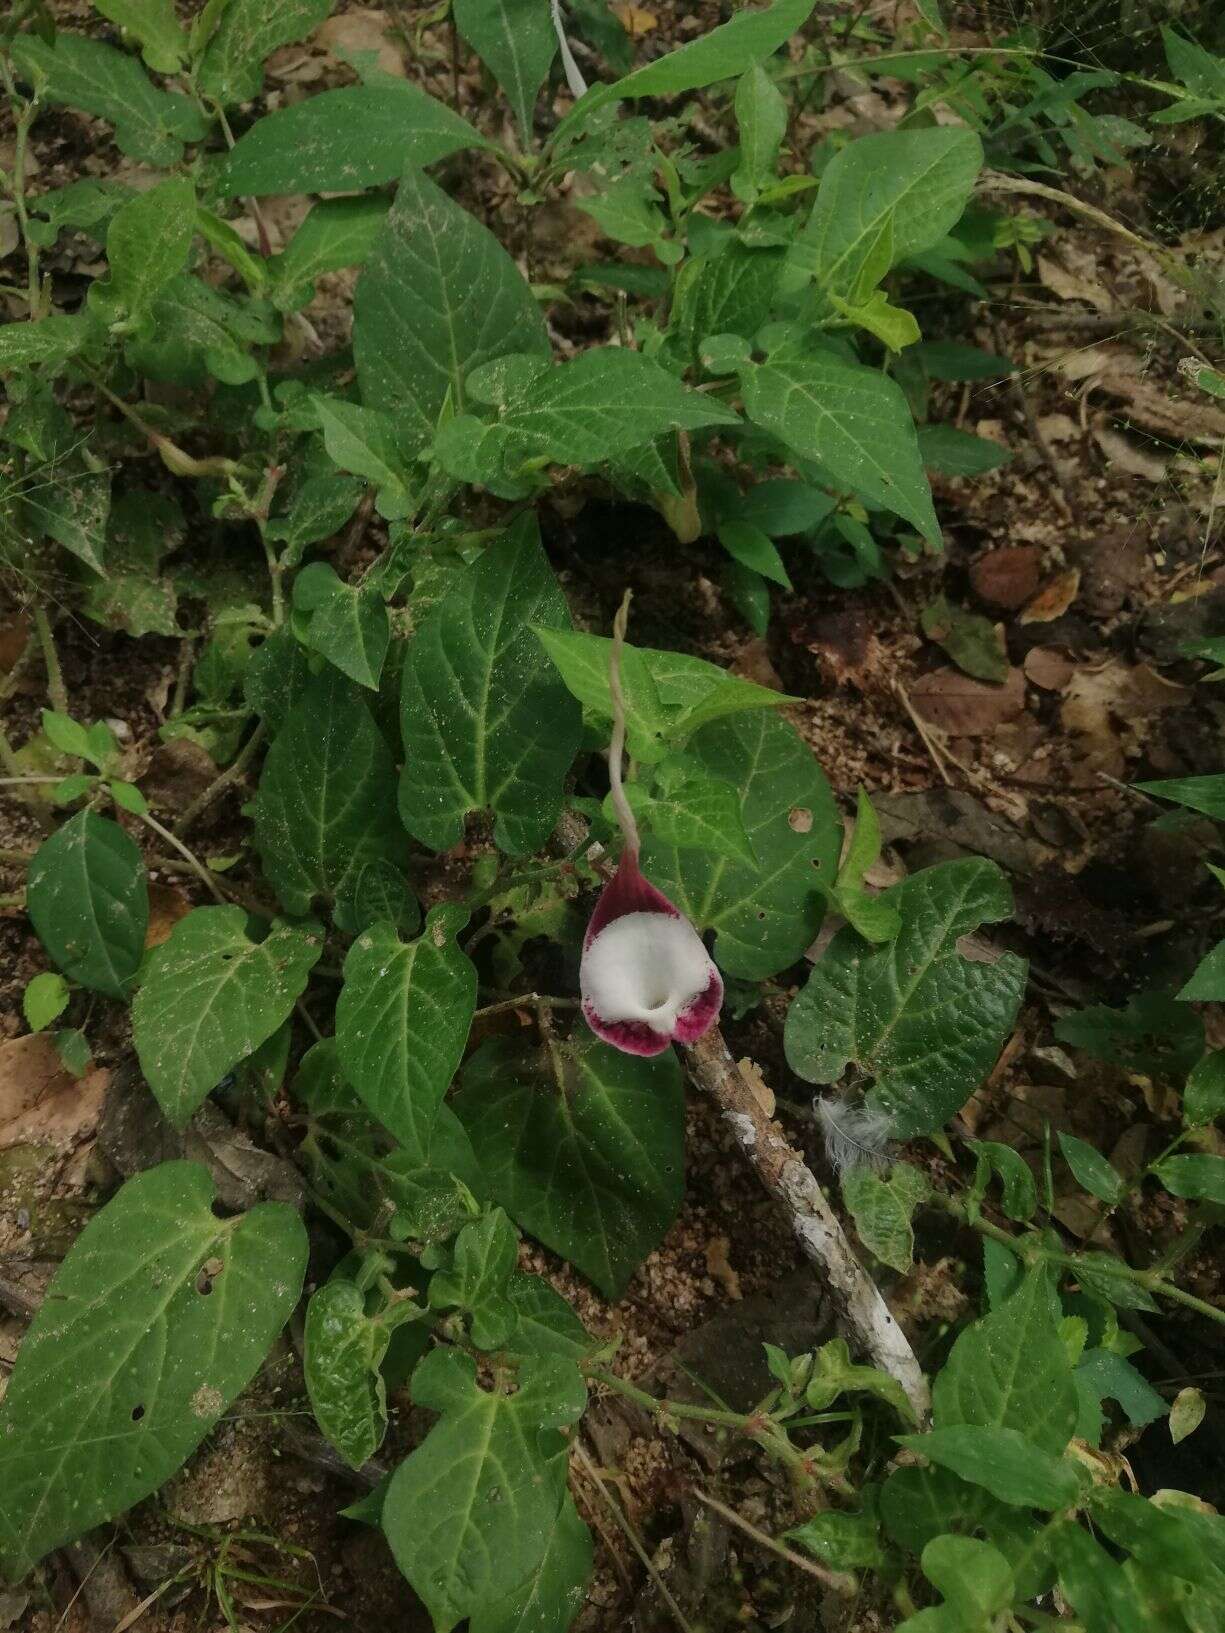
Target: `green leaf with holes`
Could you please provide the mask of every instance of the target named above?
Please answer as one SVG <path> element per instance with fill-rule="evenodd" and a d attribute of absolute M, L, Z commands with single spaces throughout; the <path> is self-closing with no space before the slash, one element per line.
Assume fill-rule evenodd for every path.
<path fill-rule="evenodd" d="M 84 809 L 67 822 L 42 844 L 29 864 L 26 903 L 31 922 L 51 958 L 69 978 L 116 999 L 125 997 L 140 965 L 148 921 L 148 890 L 144 863 L 137 845 L 117 823 Z"/>
<path fill-rule="evenodd" d="M 982 924 L 1007 918 L 1013 905 L 1008 881 L 996 865 L 980 858 L 937 865 L 911 876 L 888 893 L 903 922 L 895 941 L 870 953 L 854 929 L 838 931 L 787 1014 L 785 1048 L 791 1068 L 811 1083 L 836 1083 L 850 1065 L 873 1077 L 867 1103 L 889 1115 L 896 1137 L 907 1138 L 937 1130 L 968 1099 L 990 1070 L 1014 1022 L 1024 989 L 1026 963 L 1009 952 L 989 962 L 964 956 L 959 943 Z"/>
<path fill-rule="evenodd" d="M 527 353 L 547 359 L 551 350 L 543 319 L 525 279 L 492 233 L 425 176 L 410 170 L 402 178 L 395 202 L 369 253 L 354 295 L 353 347 L 363 401 L 396 416 L 406 441 L 423 444 L 432 437 L 445 401 L 462 411 L 466 376 L 478 365 L 512 353 Z"/>
<path fill-rule="evenodd" d="M 526 1052 L 510 1039 L 490 1039 L 467 1062 L 453 1106 L 467 1129 L 493 1193 L 520 1226 L 582 1270 L 609 1298 L 619 1297 L 639 1264 L 657 1245 L 677 1215 L 683 1193 L 684 1102 L 680 1071 L 672 1052 L 648 1060 L 624 1054 L 586 1035 L 561 1046 L 555 1066 L 547 1052 Z"/>
<path fill-rule="evenodd" d="M 378 923 L 356 939 L 345 960 L 345 979 L 337 1006 L 336 1032 L 341 1071 L 372 1114 L 405 1146 L 425 1153 L 429 1147 L 429 1133 L 464 1051 L 475 1007 L 477 987 L 476 969 L 455 941 L 468 915 L 451 903 L 433 908 L 419 939 L 403 944 L 388 923 Z"/>
<path fill-rule="evenodd" d="M 306 1386 L 315 1418 L 325 1437 L 353 1469 L 361 1468 L 380 1446 L 387 1430 L 386 1388 L 379 1370 L 390 1339 L 390 1329 L 375 1317 L 367 1316 L 363 1292 L 351 1281 L 340 1278 L 331 1280 L 312 1294 L 305 1319 L 303 1366 Z"/>
<path fill-rule="evenodd" d="M 394 816 L 395 774 L 390 752 L 358 688 L 331 664 L 307 684 L 267 754 L 261 774 L 255 812 L 255 839 L 266 875 L 289 913 L 304 914 L 318 895 L 331 900 L 343 894 L 357 874 L 372 860 L 398 861 L 406 853 L 406 840 Z"/>
<path fill-rule="evenodd" d="M 500 1600 L 526 1588 L 554 1545 L 554 1533 L 566 1509 L 566 1446 L 557 1430 L 579 1418 L 587 1398 L 581 1375 L 574 1363 L 554 1356 L 528 1359 L 519 1371 L 517 1391 L 487 1390 L 478 1385 L 474 1360 L 453 1349 L 435 1349 L 420 1362 L 412 1378 L 413 1402 L 441 1414 L 425 1440 L 397 1469 L 387 1490 L 381 1521 L 396 1562 L 429 1611 L 439 1633 L 447 1633 L 463 1618 L 486 1612 Z"/>
<path fill-rule="evenodd" d="M 130 1179 L 79 1235 L 59 1268 L 21 1346 L 0 1411 L 0 1564 L 9 1579 L 20 1579 L 45 1553 L 125 1511 L 160 1487 L 207 1436 L 254 1374 L 300 1296 L 307 1254 L 306 1233 L 296 1213 L 282 1203 L 264 1203 L 237 1217 L 218 1218 L 213 1211 L 214 1186 L 204 1166 L 171 1161 Z"/>
<path fill-rule="evenodd" d="M 756 858 L 756 865 L 708 852 L 679 848 L 652 836 L 643 843 L 643 870 L 701 931 L 715 930 L 714 958 L 726 973 L 747 979 L 764 979 L 795 961 L 813 939 L 824 911 L 818 882 L 835 876 L 843 829 L 827 782 L 808 748 L 791 726 L 768 710 L 756 709 L 706 723 L 689 741 L 688 752 L 702 774 L 732 785 L 738 792 L 743 827 Z M 698 702 L 692 713 L 700 716 L 704 704 Z"/>
<path fill-rule="evenodd" d="M 864 1245 L 876 1258 L 904 1275 L 910 1268 L 913 1260 L 914 1237 L 911 1220 L 916 1209 L 930 1194 L 931 1188 L 925 1174 L 906 1163 L 898 1163 L 884 1176 L 865 1164 L 846 1172 L 840 1181 L 843 1199 L 854 1220 L 857 1232 Z"/>
<path fill-rule="evenodd" d="M 168 939 L 154 950 L 133 1006 L 133 1037 L 142 1072 L 168 1118 L 182 1128 L 203 1100 L 225 1075 L 275 1033 L 291 1013 L 322 950 L 322 937 L 313 929 L 275 923 L 263 940 L 256 943 L 247 934 L 247 915 L 237 906 L 195 908 L 175 925 Z"/>
<path fill-rule="evenodd" d="M 564 780 L 580 743 L 579 711 L 540 645 L 533 626 L 568 629 L 569 611 L 540 545 L 537 521 L 530 515 L 519 520 L 469 568 L 454 590 L 432 611 L 409 646 L 403 672 L 401 722 L 406 761 L 400 784 L 399 810 L 408 832 L 438 851 L 460 842 L 468 812 L 490 810 L 495 818 L 494 838 L 501 849 L 512 854 L 529 852 L 542 845 L 560 814 Z"/>

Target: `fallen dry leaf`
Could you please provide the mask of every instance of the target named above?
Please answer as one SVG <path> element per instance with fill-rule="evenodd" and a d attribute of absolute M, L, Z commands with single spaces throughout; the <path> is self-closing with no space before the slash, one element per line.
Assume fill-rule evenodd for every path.
<path fill-rule="evenodd" d="M 705 1255 L 707 1272 L 724 1290 L 731 1300 L 740 1300 L 743 1296 L 739 1276 L 735 1269 L 730 1264 L 728 1256 L 730 1244 L 727 1236 L 719 1235 L 708 1239 Z"/>
<path fill-rule="evenodd" d="M 1078 746 L 1089 764 L 1113 776 L 1120 777 L 1125 767 L 1124 746 L 1135 738 L 1135 723 L 1186 703 L 1192 694 L 1189 688 L 1164 679 L 1146 664 L 1131 666 L 1113 658 L 1100 666 L 1080 668 L 1066 688 L 1059 716 L 1064 730 L 1079 740 Z"/>
<path fill-rule="evenodd" d="M 1018 618 L 1018 623 L 1025 624 L 1053 621 L 1066 613 L 1076 599 L 1079 592 L 1081 575 L 1079 568 L 1071 568 L 1049 579 L 1026 605 Z"/>
<path fill-rule="evenodd" d="M 1065 654 L 1053 648 L 1035 647 L 1026 656 L 1023 667 L 1026 678 L 1041 689 L 1049 691 L 1062 691 L 1069 683 L 1075 672 L 1075 666 Z"/>
<path fill-rule="evenodd" d="M 356 8 L 328 18 L 313 35 L 314 42 L 334 54 L 345 53 L 350 56 L 364 52 L 375 52 L 377 68 L 386 73 L 402 77 L 406 74 L 406 62 L 402 43 L 393 30 L 391 16 L 385 12 L 363 8 Z"/>
<path fill-rule="evenodd" d="M 1063 300 L 1079 300 L 1102 312 L 1110 312 L 1114 307 L 1114 302 L 1108 290 L 1095 274 L 1095 270 L 1087 257 L 1075 257 L 1082 263 L 1079 269 L 1074 271 L 1050 255 L 1040 255 L 1036 258 L 1040 282 Z M 1071 246 L 1065 246 L 1063 252 L 1065 259 L 1071 256 Z"/>
<path fill-rule="evenodd" d="M 96 1132 L 110 1073 L 96 1068 L 77 1080 L 63 1066 L 49 1034 L 39 1032 L 0 1043 L 0 1150 L 20 1144 L 72 1146 Z"/>
<path fill-rule="evenodd" d="M 31 626 L 29 617 L 24 613 L 19 613 L 0 627 L 0 672 L 8 673 L 13 667 L 24 651 L 29 637 Z"/>
<path fill-rule="evenodd" d="M 1042 552 L 1036 545 L 1017 545 L 993 550 L 973 563 L 968 571 L 974 593 L 987 605 L 1004 610 L 1017 610 L 1037 591 L 1040 578 Z"/>
<path fill-rule="evenodd" d="M 191 903 L 183 893 L 173 886 L 152 880 L 149 885 L 149 918 L 145 941 L 146 950 L 159 946 L 168 939 L 176 923 L 190 911 Z"/>
<path fill-rule="evenodd" d="M 1080 435 L 1081 428 L 1068 414 L 1056 412 L 1038 417 L 1037 423 L 1039 431 L 1048 442 L 1068 441 Z"/>
<path fill-rule="evenodd" d="M 1105 456 L 1109 465 L 1126 473 L 1154 483 L 1165 481 L 1169 462 L 1126 436 L 1109 428 L 1095 428 L 1092 435 Z"/>
<path fill-rule="evenodd" d="M 1016 718 L 1024 709 L 1024 678 L 1019 668 L 1010 668 L 1003 684 L 989 684 L 972 679 L 950 666 L 921 677 L 910 686 L 909 694 L 916 711 L 925 721 L 952 736 L 978 737 L 987 735 L 1006 722 Z"/>
<path fill-rule="evenodd" d="M 638 39 L 658 28 L 658 20 L 655 15 L 641 7 L 630 3 L 614 3 L 610 7 L 631 39 Z"/>
<path fill-rule="evenodd" d="M 141 780 L 141 788 L 153 806 L 172 811 L 183 811 L 216 777 L 219 769 L 204 749 L 186 738 L 175 738 L 157 745 L 152 754 L 149 765 Z"/>

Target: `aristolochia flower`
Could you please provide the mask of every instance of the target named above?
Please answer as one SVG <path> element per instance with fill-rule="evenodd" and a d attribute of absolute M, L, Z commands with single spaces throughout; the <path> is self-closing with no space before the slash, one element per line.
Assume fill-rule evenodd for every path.
<path fill-rule="evenodd" d="M 597 1036 L 624 1052 L 646 1056 L 661 1054 L 672 1042 L 693 1043 L 714 1023 L 722 1004 L 723 982 L 694 927 L 640 872 L 638 827 L 621 785 L 626 713 L 620 680 L 620 654 L 628 612 L 628 591 L 615 620 L 609 673 L 613 712 L 613 728 L 609 754 L 611 798 L 626 842 L 616 874 L 602 892 L 585 935 L 579 976 L 583 1015 Z"/>
<path fill-rule="evenodd" d="M 671 1042 L 692 1043 L 704 1034 L 718 1016 L 723 996 L 723 982 L 693 925 L 640 872 L 637 850 L 626 847 L 615 876 L 602 892 L 586 932 L 580 969 L 581 1010 L 592 1030 L 605 1041 L 627 1053 L 649 1056 L 663 1052 Z"/>

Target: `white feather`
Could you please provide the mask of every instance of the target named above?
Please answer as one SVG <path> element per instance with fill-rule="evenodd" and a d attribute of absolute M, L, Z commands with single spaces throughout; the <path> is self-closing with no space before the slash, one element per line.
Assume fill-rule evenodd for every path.
<path fill-rule="evenodd" d="M 573 96 L 578 99 L 585 95 L 588 88 L 575 60 L 566 36 L 560 10 L 560 0 L 551 0 L 551 12 L 553 24 L 558 40 L 567 84 Z"/>
<path fill-rule="evenodd" d="M 892 1138 L 892 1123 L 887 1113 L 869 1109 L 865 1104 L 853 1105 L 840 1100 L 817 1097 L 814 1101 L 814 1113 L 821 1128 L 830 1165 L 838 1175 L 862 1166 L 881 1168 L 888 1162 L 888 1145 Z"/>

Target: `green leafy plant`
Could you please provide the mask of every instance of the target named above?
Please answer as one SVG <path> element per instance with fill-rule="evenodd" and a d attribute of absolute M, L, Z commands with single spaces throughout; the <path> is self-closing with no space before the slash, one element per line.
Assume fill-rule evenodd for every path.
<path fill-rule="evenodd" d="M 171 4 L 96 0 L 119 43 L 61 29 L 37 0 L 0 23 L 0 74 L 16 133 L 5 185 L 26 266 L 1 330 L 0 573 L 29 603 L 50 706 L 19 750 L 0 732 L 6 783 L 64 816 L 29 858 L 24 905 L 50 965 L 24 987 L 24 1017 L 83 1072 L 95 1002 L 128 1007 L 140 1089 L 181 1132 L 216 1095 L 252 1129 L 273 1129 L 333 1247 L 305 1301 L 301 1385 L 322 1437 L 355 1470 L 385 1451 L 402 1389 L 432 1425 L 349 1517 L 376 1526 L 438 1630 L 564 1633 L 591 1577 L 594 1541 L 567 1485 L 577 1430 L 592 1391 L 619 1391 L 665 1428 L 687 1419 L 728 1432 L 786 1471 L 802 1521 L 765 1545 L 804 1556 L 839 1594 L 871 1581 L 916 1633 L 1048 1626 L 1052 1591 L 1086 1633 L 1155 1626 L 1201 1633 L 1225 1619 L 1221 1519 L 1188 1494 L 1126 1492 L 1105 1442 L 1108 1400 L 1135 1429 L 1167 1410 L 1136 1366 L 1118 1314 L 1175 1305 L 1220 1323 L 1221 1310 L 1179 1286 L 1177 1264 L 1225 1204 L 1225 1165 L 1206 1132 L 1225 1106 L 1225 1071 L 1187 1000 L 1225 998 L 1223 942 L 1178 992 L 1064 1017 L 1060 1041 L 1184 1086 L 1178 1137 L 1133 1176 L 1065 1130 L 1057 1158 L 1106 1217 L 1153 1187 L 1193 1215 L 1156 1263 L 1063 1243 L 1054 1212 L 1051 1136 L 1039 1175 L 1009 1145 L 948 1130 L 1000 1057 L 1025 995 L 1026 960 L 966 940 L 1012 916 L 1006 876 L 979 857 L 939 864 L 875 891 L 881 825 L 862 791 L 851 838 L 785 693 L 688 654 L 576 628 L 547 525 L 554 499 L 596 491 L 651 508 L 759 634 L 800 575 L 859 586 L 942 549 L 929 471 L 973 477 L 1001 463 L 995 445 L 928 419 L 932 383 L 1006 378 L 1008 360 L 922 336 L 916 288 L 981 294 L 971 267 L 1046 232 L 974 201 L 983 170 L 1110 165 L 1147 133 L 1081 103 L 1117 75 L 1051 76 L 1024 40 L 975 65 L 949 44 L 935 0 L 919 5 L 921 50 L 889 62 L 919 87 L 900 128 L 794 151 L 793 89 L 845 54 L 805 35 L 813 0 L 774 0 L 586 91 L 555 7 L 455 0 L 450 17 L 505 99 L 500 141 L 418 87 L 360 59 L 355 82 L 261 112 L 265 59 L 326 19 L 331 0 L 211 0 L 185 25 Z M 129 1177 L 85 1226 L 53 1278 L 0 1401 L 0 1568 L 9 1579 L 159 1490 L 253 1378 L 304 1295 L 307 1231 L 289 1201 L 223 1206 L 203 1164 L 173 1160 Z M 750 1410 L 657 1398 L 626 1379 L 547 1278 L 518 1268 L 522 1232 L 616 1300 L 677 1219 L 684 1198 L 685 1076 L 735 1070 L 714 1024 L 725 981 L 742 1012 L 786 989 L 785 1062 L 811 1086 L 844 1203 L 874 1270 L 908 1273 L 923 1213 L 982 1246 L 983 1312 L 926 1354 L 933 1391 L 803 1162 L 756 1160 L 808 1246 L 843 1255 L 842 1310 L 888 1336 L 865 1360 L 839 1336 L 797 1357 L 769 1349 L 770 1391 Z M 186 654 L 159 735 L 203 754 L 211 776 L 167 826 L 112 725 L 73 717 L 53 628 L 59 605 L 133 641 L 183 640 Z M 574 175 L 603 238 L 653 258 L 574 266 L 565 286 L 534 283 L 441 167 L 474 153 L 514 189 L 527 227 Z M 96 117 L 151 185 L 98 176 L 34 194 L 28 160 L 34 121 L 61 106 Z M 1173 99 L 1157 121 L 1221 116 L 1220 61 L 1166 29 Z M 1008 667 L 992 625 L 937 600 L 922 625 L 969 674 L 997 683 Z M 547 307 L 612 289 L 617 343 L 557 347 Z M 327 350 L 306 316 L 320 279 L 357 268 L 351 337 Z M 106 269 L 70 309 L 47 265 L 64 233 L 85 234 Z M 150 949 L 149 854 L 190 882 L 196 900 Z M 193 828 L 250 774 L 257 786 L 219 855 L 192 848 Z M 722 108 L 729 142 L 703 153 L 671 105 L 700 91 Z M 1221 777 L 1148 784 L 1149 793 L 1221 817 Z M 260 199 L 327 194 L 274 246 Z M 560 55 L 574 105 L 541 137 L 537 105 Z M 234 1538 L 200 1576 L 233 1626 Z M 595 943 L 631 918 L 630 952 L 593 974 Z M 895 1148 L 925 1140 L 946 1164 L 938 1180 Z M 845 921 L 811 969 L 800 964 L 830 911 Z M 753 1150 L 758 1125 L 728 1100 L 728 1126 Z M 1200 1421 L 1183 1400 L 1178 1438 Z"/>

